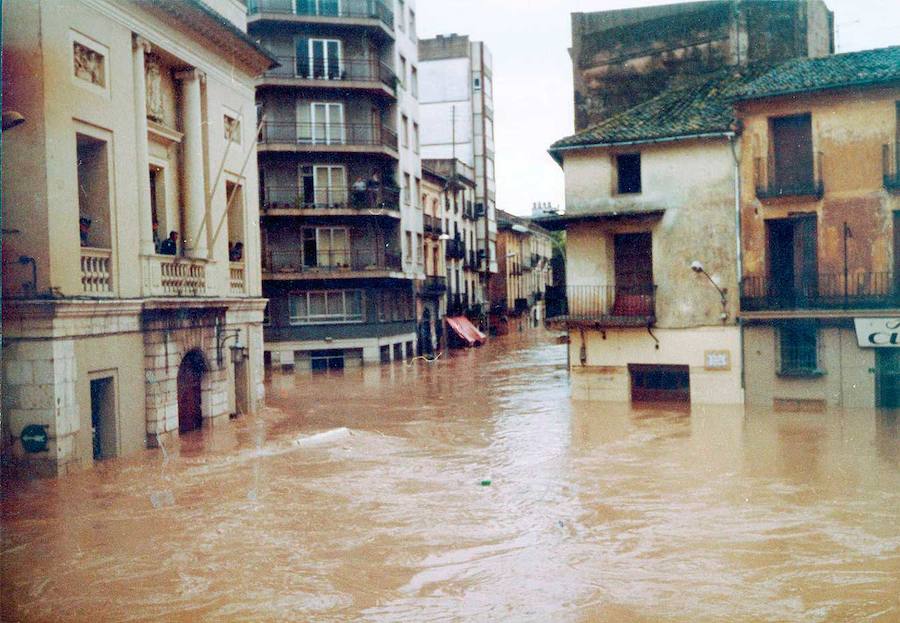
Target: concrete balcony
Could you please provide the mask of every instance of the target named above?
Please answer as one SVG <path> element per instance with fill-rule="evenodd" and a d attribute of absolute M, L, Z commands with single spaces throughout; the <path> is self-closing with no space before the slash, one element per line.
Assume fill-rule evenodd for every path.
<path fill-rule="evenodd" d="M 382 37 L 393 40 L 394 34 L 394 14 L 382 0 L 247 0 L 248 26 L 258 22 L 269 21 L 317 26 L 355 27 L 372 29 Z"/>
<path fill-rule="evenodd" d="M 260 207 L 261 214 L 267 216 L 348 216 L 359 217 L 383 216 L 400 219 L 400 189 L 383 186 L 375 189 L 362 191 L 340 186 L 334 186 L 316 189 L 308 193 L 297 187 L 267 187 L 263 190 L 263 201 Z"/>
<path fill-rule="evenodd" d="M 154 255 L 143 257 L 143 269 L 145 289 L 145 295 L 149 296 L 182 297 L 207 297 L 206 260 L 188 258 L 178 256 Z"/>
<path fill-rule="evenodd" d="M 80 260 L 82 291 L 86 296 L 113 296 L 112 250 L 108 249 L 82 247 Z"/>
<path fill-rule="evenodd" d="M 344 279 L 403 277 L 401 257 L 397 254 L 391 253 L 375 247 L 349 250 L 337 250 L 306 253 L 296 249 L 271 250 L 266 254 L 263 264 L 263 280 L 273 280 Z"/>
<path fill-rule="evenodd" d="M 257 82 L 261 86 L 293 87 L 315 89 L 332 89 L 360 91 L 376 94 L 392 100 L 396 99 L 397 76 L 387 64 L 377 59 L 361 58 L 344 58 L 327 63 L 317 59 L 310 62 L 309 58 L 292 56 L 278 56 L 281 66 L 268 71 Z"/>
<path fill-rule="evenodd" d="M 570 326 L 608 327 L 644 327 L 652 325 L 655 321 L 655 296 L 656 286 L 652 284 L 629 286 L 570 286 L 563 288 L 547 288 L 547 323 L 563 328 Z"/>
<path fill-rule="evenodd" d="M 265 122 L 261 128 L 258 140 L 258 153 L 288 152 L 293 153 L 348 154 L 376 154 L 399 159 L 397 134 L 392 130 L 383 126 L 367 123 L 295 123 Z"/>

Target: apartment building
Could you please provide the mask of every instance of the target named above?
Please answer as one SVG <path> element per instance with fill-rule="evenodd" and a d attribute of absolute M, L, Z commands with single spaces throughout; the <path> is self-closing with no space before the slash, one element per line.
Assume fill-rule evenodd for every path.
<path fill-rule="evenodd" d="M 258 151 L 263 256 L 263 292 L 269 300 L 265 338 L 266 357 L 275 364 L 317 370 L 401 359 L 414 355 L 417 323 L 415 295 L 416 282 L 424 280 L 419 118 L 417 104 L 418 80 L 415 8 L 412 1 L 359 0 L 294 2 L 282 0 L 255 0 L 248 4 L 248 32 L 279 60 L 280 66 L 266 73 L 257 83 L 257 107 L 261 126 Z"/>
<path fill-rule="evenodd" d="M 470 41 L 468 36 L 452 35 L 419 41 L 421 83 L 420 104 L 422 119 L 422 156 L 429 159 L 456 159 L 473 169 L 476 184 L 474 206 L 476 220 L 475 245 L 469 248 L 475 251 L 479 275 L 477 286 L 471 293 L 474 308 L 485 314 L 490 279 L 498 270 L 496 246 L 497 231 L 496 218 L 496 194 L 494 172 L 493 87 L 492 60 L 487 46 L 482 42 Z"/>
<path fill-rule="evenodd" d="M 548 286 L 552 286 L 553 281 L 551 261 L 553 254 L 553 238 L 549 232 L 529 219 L 513 215 L 502 210 L 497 210 L 498 228 L 497 249 L 499 270 L 490 287 L 491 329 L 498 334 L 508 333 L 511 322 L 519 331 L 529 326 L 539 326 L 545 319 L 544 295 Z"/>
<path fill-rule="evenodd" d="M 741 293 L 747 402 L 753 404 L 821 408 L 827 406 L 897 408 L 900 404 L 900 202 L 898 198 L 898 117 L 900 113 L 900 46 L 789 62 L 751 82 L 739 95 L 736 111 L 744 129 L 741 151 L 741 244 L 744 270 Z"/>
<path fill-rule="evenodd" d="M 418 354 L 430 355 L 439 350 L 446 344 L 446 336 L 443 327 L 443 320 L 447 312 L 447 262 L 445 258 L 445 245 L 449 238 L 445 230 L 445 205 L 449 179 L 429 167 L 426 160 L 422 165 L 422 194 L 424 241 L 421 255 L 424 261 L 425 281 L 421 284 L 418 294 L 418 304 L 420 309 L 416 317 L 420 318 Z"/>
<path fill-rule="evenodd" d="M 479 280 L 478 262 L 476 248 L 478 221 L 474 209 L 475 177 L 474 168 L 457 159 L 425 159 L 422 166 L 445 180 L 443 196 L 443 224 L 442 231 L 445 238 L 445 254 L 447 285 L 447 308 L 450 316 L 465 316 L 477 320 L 482 312 L 476 296 Z"/>
<path fill-rule="evenodd" d="M 57 475 L 102 459 L 176 442 L 179 434 L 226 421 L 229 414 L 254 412 L 263 400 L 262 333 L 264 301 L 261 297 L 256 168 L 244 164 L 255 160 L 254 79 L 276 61 L 246 36 L 243 10 L 231 1 L 15 1 L 3 3 L 3 403 L 2 444 L 4 457 L 39 475 Z"/>

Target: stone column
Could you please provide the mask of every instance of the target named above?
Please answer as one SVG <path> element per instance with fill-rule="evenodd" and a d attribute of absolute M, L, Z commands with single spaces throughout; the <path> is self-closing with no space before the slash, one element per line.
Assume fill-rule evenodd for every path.
<path fill-rule="evenodd" d="M 196 69 L 176 73 L 175 77 L 182 82 L 182 97 L 184 128 L 183 151 L 183 178 L 185 219 L 182 226 L 186 230 L 181 233 L 187 255 L 196 258 L 207 258 L 206 241 L 209 223 L 203 223 L 207 211 L 204 172 L 201 96 L 201 82 L 205 80 L 205 74 Z"/>
<path fill-rule="evenodd" d="M 151 49 L 149 42 L 139 36 L 133 35 L 133 73 L 135 108 L 135 156 L 138 198 L 137 206 L 139 215 L 140 239 L 139 251 L 141 255 L 150 255 L 155 253 L 152 226 L 151 197 L 149 173 L 149 159 L 146 89 L 145 56 Z"/>

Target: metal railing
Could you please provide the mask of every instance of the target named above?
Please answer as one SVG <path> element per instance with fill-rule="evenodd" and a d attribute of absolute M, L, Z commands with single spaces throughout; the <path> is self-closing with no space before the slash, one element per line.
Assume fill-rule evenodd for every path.
<path fill-rule="evenodd" d="M 113 290 L 111 249 L 82 247 L 80 257 L 82 291 L 86 294 L 97 296 L 111 295 Z"/>
<path fill-rule="evenodd" d="M 655 319 L 655 296 L 656 286 L 652 284 L 639 285 L 568 286 L 564 288 L 546 288 L 547 319 L 567 321 L 588 321 L 614 325 L 624 325 L 631 326 L 652 323 Z"/>
<path fill-rule="evenodd" d="M 466 255 L 465 243 L 460 239 L 451 239 L 446 242 L 445 257 L 451 259 L 464 259 Z"/>
<path fill-rule="evenodd" d="M 323 145 L 339 145 L 384 146 L 396 150 L 398 146 L 397 134 L 391 130 L 381 125 L 367 123 L 287 122 L 264 122 L 261 127 L 258 141 L 262 144 Z"/>
<path fill-rule="evenodd" d="M 423 228 L 425 233 L 440 236 L 443 232 L 442 222 L 440 218 L 427 214 L 423 216 Z"/>
<path fill-rule="evenodd" d="M 390 209 L 399 210 L 399 189 L 384 186 L 370 190 L 356 190 L 342 186 L 334 186 L 316 189 L 308 194 L 297 187 L 266 186 L 263 191 L 262 211 L 300 209 L 354 209 L 365 210 Z"/>
<path fill-rule="evenodd" d="M 754 158 L 754 172 L 757 198 L 762 200 L 786 197 L 812 196 L 819 199 L 824 195 L 824 186 L 822 172 L 822 151 L 815 154 L 812 167 L 802 179 L 787 179 L 784 172 L 780 171 L 775 165 L 774 160 L 758 157 Z"/>
<path fill-rule="evenodd" d="M 422 289 L 427 293 L 437 294 L 445 292 L 447 289 L 447 281 L 446 277 L 432 276 L 427 276 Z"/>
<path fill-rule="evenodd" d="M 305 253 L 301 250 L 271 250 L 266 254 L 263 270 L 270 273 L 288 272 L 295 273 L 356 271 L 379 270 L 402 270 L 402 265 L 400 255 L 374 248 L 372 249 L 336 250 Z"/>
<path fill-rule="evenodd" d="M 294 78 L 306 80 L 337 81 L 381 82 L 392 89 L 396 86 L 396 75 L 387 64 L 377 59 L 361 58 L 344 58 L 339 61 L 327 62 L 321 59 L 313 59 L 311 62 L 308 58 L 292 56 L 276 56 L 281 66 L 270 70 L 265 73 L 266 77 L 281 78 Z"/>
<path fill-rule="evenodd" d="M 846 277 L 842 274 L 820 274 L 805 278 L 801 284 L 785 283 L 777 278 L 757 276 L 745 276 L 741 285 L 741 311 L 764 311 L 810 309 L 880 309 L 900 306 L 900 285 L 896 276 L 889 272 L 850 272 Z"/>
<path fill-rule="evenodd" d="M 263 13 L 276 13 L 315 17 L 377 19 L 393 30 L 394 24 L 394 14 L 381 0 L 247 0 L 247 15 L 253 15 Z"/>

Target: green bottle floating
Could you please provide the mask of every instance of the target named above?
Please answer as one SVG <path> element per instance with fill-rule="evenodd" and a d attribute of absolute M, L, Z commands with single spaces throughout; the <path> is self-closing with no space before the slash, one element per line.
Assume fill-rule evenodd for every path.
<path fill-rule="evenodd" d="M 493 482 L 489 479 L 485 479 L 480 482 L 481 486 L 486 487 L 486 486 L 490 486 L 492 483 Z"/>

